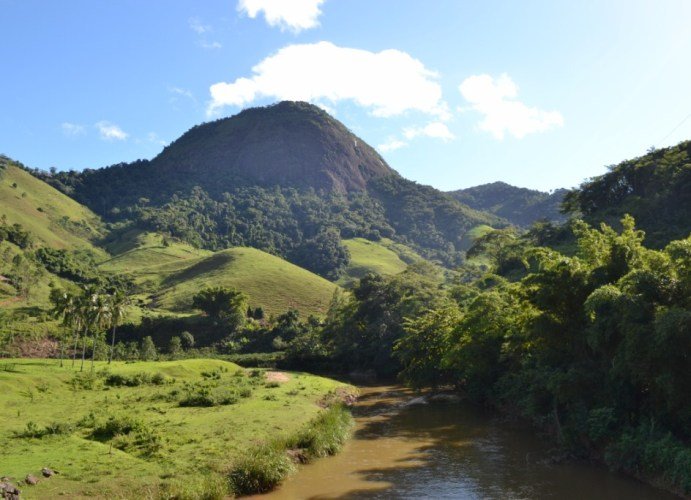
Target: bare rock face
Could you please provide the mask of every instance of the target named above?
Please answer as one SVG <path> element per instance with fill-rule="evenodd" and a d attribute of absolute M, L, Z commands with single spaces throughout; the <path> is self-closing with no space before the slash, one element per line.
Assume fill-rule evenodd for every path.
<path fill-rule="evenodd" d="M 37 477 L 31 474 L 30 474 L 26 476 L 25 480 L 26 484 L 30 485 L 34 485 L 38 484 L 39 480 Z"/>
<path fill-rule="evenodd" d="M 151 162 L 151 167 L 158 175 L 200 179 L 199 185 L 211 192 L 215 187 L 225 189 L 238 184 L 278 185 L 341 192 L 364 190 L 370 179 L 395 173 L 375 150 L 348 130 L 343 124 L 316 106 L 303 102 L 284 101 L 271 106 L 247 109 L 234 116 L 194 127 L 175 141 Z"/>

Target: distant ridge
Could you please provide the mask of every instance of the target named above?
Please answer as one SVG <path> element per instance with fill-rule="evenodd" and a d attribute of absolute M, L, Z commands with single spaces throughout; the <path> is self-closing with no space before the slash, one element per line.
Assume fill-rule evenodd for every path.
<path fill-rule="evenodd" d="M 566 216 L 559 211 L 567 189 L 558 189 L 551 193 L 513 186 L 503 182 L 496 182 L 450 192 L 449 194 L 462 203 L 467 205 L 474 209 L 492 213 L 507 220 L 516 226 L 527 227 L 539 220 L 549 220 L 555 222 L 562 222 L 566 220 Z"/>

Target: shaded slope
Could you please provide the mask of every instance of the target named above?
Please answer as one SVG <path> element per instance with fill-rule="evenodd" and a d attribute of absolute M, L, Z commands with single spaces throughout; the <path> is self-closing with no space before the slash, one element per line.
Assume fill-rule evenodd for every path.
<path fill-rule="evenodd" d="M 188 267 L 167 276 L 162 280 L 160 292 L 156 294 L 156 302 L 160 307 L 176 311 L 190 311 L 192 296 L 202 288 L 213 286 L 224 286 L 233 287 L 249 295 L 251 307 L 261 307 L 270 314 L 279 314 L 289 309 L 297 309 L 304 315 L 314 314 L 321 315 L 325 314 L 332 296 L 337 286 L 330 282 L 308 271 L 272 255 L 253 248 L 232 248 L 198 260 Z"/>

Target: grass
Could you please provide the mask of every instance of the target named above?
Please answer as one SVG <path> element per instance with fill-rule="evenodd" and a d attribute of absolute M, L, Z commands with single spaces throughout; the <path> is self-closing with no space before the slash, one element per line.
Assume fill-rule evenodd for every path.
<path fill-rule="evenodd" d="M 338 282 L 341 286 L 346 286 L 363 277 L 370 272 L 386 276 L 394 275 L 404 271 L 409 264 L 423 259 L 412 250 L 401 244 L 385 239 L 375 242 L 362 238 L 353 238 L 343 242 L 350 252 L 351 261 L 344 275 Z"/>
<path fill-rule="evenodd" d="M 306 434 L 325 412 L 317 403 L 344 384 L 323 378 L 294 372 L 288 382 L 267 385 L 262 370 L 244 370 L 232 363 L 219 360 L 203 359 L 161 362 L 113 363 L 106 373 L 106 363 L 97 362 L 95 377 L 87 373 L 77 377 L 70 367 L 60 368 L 56 360 L 0 360 L 1 423 L 0 475 L 21 479 L 30 473 L 38 475 L 42 467 L 49 467 L 61 473 L 34 487 L 23 487 L 23 498 L 52 498 L 57 496 L 138 497 L 202 498 L 204 492 L 210 498 L 221 497 L 228 485 L 227 474 L 232 465 L 245 459 L 252 450 L 260 449 L 279 440 L 287 444 Z M 218 398 L 213 406 L 180 406 L 186 396 L 204 390 Z"/>
<path fill-rule="evenodd" d="M 103 228 L 99 217 L 82 205 L 25 171 L 9 163 L 0 174 L 0 215 L 5 214 L 9 224 L 19 223 L 44 245 L 61 249 L 88 249 L 105 258 L 105 252 L 91 243 L 103 235 Z"/>
<path fill-rule="evenodd" d="M 181 314 L 193 313 L 191 305 L 193 295 L 205 287 L 220 286 L 234 287 L 250 296 L 251 307 L 262 307 L 268 314 L 280 314 L 291 308 L 299 310 L 304 316 L 325 314 L 336 285 L 306 270 L 277 257 L 253 248 L 238 247 L 214 253 L 196 249 L 183 243 L 172 241 L 164 245 L 162 236 L 150 233 L 134 233 L 129 236 L 130 244 L 125 237 L 115 246 L 108 247 L 113 251 L 124 250 L 121 254 L 99 265 L 105 271 L 131 273 L 143 292 L 142 297 L 151 302 L 154 309 Z"/>

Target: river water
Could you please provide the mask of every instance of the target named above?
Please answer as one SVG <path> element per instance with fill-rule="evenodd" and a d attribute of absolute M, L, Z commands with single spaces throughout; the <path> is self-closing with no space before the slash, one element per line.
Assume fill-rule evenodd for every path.
<path fill-rule="evenodd" d="M 405 406 L 415 395 L 400 386 L 381 386 L 361 389 L 361 398 L 354 407 L 356 426 L 353 437 L 337 456 L 317 460 L 303 467 L 278 490 L 258 498 L 265 500 L 284 499 L 481 499 L 671 499 L 675 497 L 627 477 L 611 473 L 603 467 L 584 464 L 554 464 L 550 459 L 553 452 L 549 444 L 541 440 L 530 429 L 520 429 L 497 420 L 496 416 L 468 404 L 448 404 L 438 403 L 416 406 Z"/>

